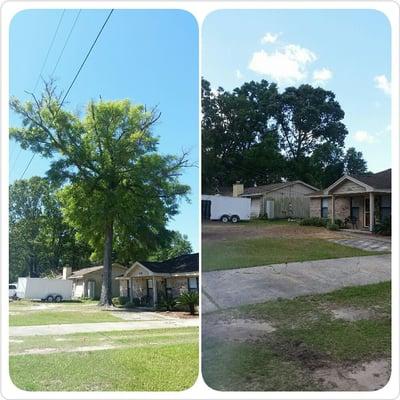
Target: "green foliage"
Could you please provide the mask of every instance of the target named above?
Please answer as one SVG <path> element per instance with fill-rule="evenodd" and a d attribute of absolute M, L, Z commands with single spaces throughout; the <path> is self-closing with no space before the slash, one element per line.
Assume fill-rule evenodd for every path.
<path fill-rule="evenodd" d="M 188 291 L 190 292 L 185 292 L 180 295 L 177 300 L 177 304 L 179 305 L 188 306 L 189 308 L 190 314 L 194 315 L 195 313 L 195 308 L 199 303 L 199 295 L 198 293 L 193 291 Z"/>
<path fill-rule="evenodd" d="M 157 304 L 160 309 L 164 309 L 168 311 L 172 311 L 175 307 L 177 304 L 177 300 L 174 299 L 170 297 L 162 296 Z"/>
<path fill-rule="evenodd" d="M 326 227 L 329 221 L 328 219 L 315 217 L 310 217 L 312 218 L 308 218 L 302 219 L 299 223 L 299 225 L 304 226 L 309 226 Z"/>
<path fill-rule="evenodd" d="M 62 266 L 69 265 L 76 268 L 87 266 L 90 262 L 89 258 L 91 250 L 87 243 L 76 238 L 76 231 L 65 223 L 62 216 L 61 206 L 56 195 L 58 187 L 50 183 L 48 179 L 37 177 L 33 177 L 27 180 L 16 180 L 9 188 L 9 220 L 10 278 L 12 282 L 21 276 L 31 276 L 54 275 L 60 272 Z"/>
<path fill-rule="evenodd" d="M 374 225 L 374 233 L 379 234 L 385 236 L 391 236 L 391 218 L 385 218 L 383 221 Z"/>
<path fill-rule="evenodd" d="M 141 299 L 137 298 L 133 298 L 132 301 L 129 301 L 125 303 L 124 307 L 129 309 L 131 308 L 135 308 L 144 305 Z"/>
<path fill-rule="evenodd" d="M 283 177 L 293 181 L 299 179 L 318 187 L 326 187 L 342 176 L 344 171 L 354 174 L 365 173 L 366 163 L 361 153 L 351 148 L 344 154 L 344 140 L 348 132 L 343 122 L 344 113 L 333 92 L 307 85 L 286 88 L 283 93 L 279 93 L 276 84 L 263 80 L 259 82 L 247 82 L 230 92 L 220 88 L 212 92 L 210 83 L 202 78 L 202 110 L 203 114 L 202 127 L 202 178 L 203 190 L 211 192 L 231 185 L 238 180 L 249 186 L 280 182 Z"/>
<path fill-rule="evenodd" d="M 116 306 L 124 306 L 129 300 L 129 298 L 125 296 L 118 296 L 120 297 L 115 297 L 112 299 L 112 303 Z"/>
<path fill-rule="evenodd" d="M 339 228 L 342 229 L 346 227 L 346 225 L 344 221 L 340 219 L 335 219 L 334 222 L 337 226 L 338 225 Z"/>
<path fill-rule="evenodd" d="M 338 231 L 340 228 L 338 224 L 334 223 L 328 223 L 326 227 L 327 227 L 328 230 L 334 231 Z"/>
<path fill-rule="evenodd" d="M 186 196 L 191 188 L 178 182 L 183 168 L 188 166 L 187 152 L 179 156 L 157 154 L 158 140 L 151 132 L 160 115 L 155 109 L 148 112 L 144 106 L 133 104 L 128 100 L 89 102 L 83 118 L 61 108 L 60 97 L 56 95 L 55 87 L 50 82 L 40 98 L 22 103 L 16 98 L 11 99 L 10 108 L 22 117 L 22 127 L 12 128 L 9 134 L 24 148 L 54 159 L 48 174 L 52 181 L 66 184 L 58 194 L 65 221 L 76 230 L 79 239 L 89 243 L 93 250 L 92 259 L 103 260 L 104 270 L 101 304 L 111 304 L 111 265 L 113 257 L 123 263 L 147 257 L 168 241 L 169 233 L 166 226 L 169 219 L 178 213 L 179 199 Z"/>
<path fill-rule="evenodd" d="M 191 244 L 188 239 L 187 235 L 183 235 L 179 232 L 175 231 L 170 231 L 169 237 L 163 247 L 159 249 L 148 258 L 149 261 L 163 261 L 183 255 L 187 254 L 191 254 L 193 251 Z"/>
<path fill-rule="evenodd" d="M 362 152 L 357 151 L 354 147 L 348 149 L 344 158 L 345 168 L 345 173 L 351 175 L 361 175 L 367 173 L 367 162 L 363 158 Z"/>

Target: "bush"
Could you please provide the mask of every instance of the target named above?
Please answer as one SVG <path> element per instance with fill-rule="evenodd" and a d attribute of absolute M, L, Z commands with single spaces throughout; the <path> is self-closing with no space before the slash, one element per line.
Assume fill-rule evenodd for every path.
<path fill-rule="evenodd" d="M 165 309 L 168 311 L 172 311 L 175 307 L 177 303 L 178 302 L 174 299 L 170 297 L 161 297 L 161 298 L 157 305 L 161 309 Z"/>
<path fill-rule="evenodd" d="M 328 222 L 328 219 L 315 217 L 310 217 L 312 218 L 306 218 L 300 221 L 299 224 L 300 225 L 305 226 L 309 226 L 326 227 Z"/>
<path fill-rule="evenodd" d="M 112 299 L 112 303 L 117 306 L 119 305 L 122 306 L 126 305 L 127 302 L 128 304 L 129 298 L 125 296 L 118 296 L 120 297 L 115 297 Z"/>
<path fill-rule="evenodd" d="M 375 225 L 373 231 L 375 234 L 379 234 L 385 236 L 391 236 L 391 219 L 389 218 L 385 218 L 383 221 Z"/>
<path fill-rule="evenodd" d="M 345 228 L 345 224 L 343 220 L 339 219 L 335 219 L 334 222 L 337 226 L 338 224 L 339 229 L 341 229 Z"/>
<path fill-rule="evenodd" d="M 328 230 L 335 231 L 339 230 L 339 225 L 335 223 L 328 223 L 326 227 L 327 227 Z"/>
<path fill-rule="evenodd" d="M 138 298 L 133 298 L 132 301 L 129 301 L 125 303 L 124 307 L 129 309 L 134 308 L 135 308 L 142 305 L 142 303 L 140 299 Z"/>
<path fill-rule="evenodd" d="M 187 306 L 189 307 L 190 314 L 193 315 L 195 314 L 195 308 L 199 303 L 199 294 L 196 292 L 186 292 L 181 294 L 177 300 L 177 304 Z"/>

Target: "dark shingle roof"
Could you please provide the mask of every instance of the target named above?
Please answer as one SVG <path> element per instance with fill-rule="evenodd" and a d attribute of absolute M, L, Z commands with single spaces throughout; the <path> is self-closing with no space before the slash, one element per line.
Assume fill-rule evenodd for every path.
<path fill-rule="evenodd" d="M 354 178 L 376 189 L 391 189 L 391 169 L 387 169 L 387 170 L 372 174 L 360 175 L 350 175 Z"/>
<path fill-rule="evenodd" d="M 193 254 L 183 255 L 172 259 L 161 262 L 138 261 L 143 265 L 154 273 L 176 273 L 199 272 L 199 256 L 198 252 Z"/>

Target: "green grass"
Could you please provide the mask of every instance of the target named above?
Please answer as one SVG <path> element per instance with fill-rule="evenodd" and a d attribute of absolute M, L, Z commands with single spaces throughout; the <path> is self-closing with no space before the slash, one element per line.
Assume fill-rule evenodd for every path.
<path fill-rule="evenodd" d="M 344 288 L 327 294 L 311 296 L 303 296 L 290 300 L 270 301 L 262 304 L 250 305 L 215 313 L 220 320 L 240 318 L 255 319 L 267 321 L 275 327 L 275 331 L 252 342 L 239 343 L 215 338 L 203 337 L 203 372 L 205 381 L 215 390 L 325 390 L 321 383 L 312 381 L 312 372 L 314 368 L 361 362 L 381 358 L 390 358 L 391 344 L 391 321 L 390 317 L 391 289 L 390 281 L 371 285 Z M 368 319 L 361 319 L 352 322 L 335 318 L 330 310 L 345 307 L 373 310 L 373 315 Z"/>
<path fill-rule="evenodd" d="M 193 386 L 198 374 L 198 328 L 183 328 L 142 331 L 101 332 L 90 334 L 78 334 L 42 337 L 28 337 L 12 338 L 23 340 L 23 343 L 11 343 L 11 353 L 16 350 L 41 349 L 58 346 L 60 352 L 49 354 L 10 355 L 10 375 L 13 382 L 20 389 L 31 391 L 180 391 Z M 64 352 L 69 348 L 80 346 L 92 346 L 102 344 L 120 345 L 124 348 L 70 353 Z M 56 340 L 60 338 L 67 339 L 61 342 Z"/>
<path fill-rule="evenodd" d="M 254 239 L 227 241 L 215 241 L 203 243 L 202 260 L 203 271 L 207 271 L 240 268 L 298 261 L 298 262 L 314 260 L 382 254 L 381 252 L 371 252 L 346 246 L 320 239 L 290 238 L 256 238 Z"/>
<path fill-rule="evenodd" d="M 106 311 L 99 310 L 97 311 L 80 312 L 78 311 L 24 311 L 19 314 L 11 314 L 9 317 L 9 326 L 27 326 L 38 325 L 61 324 L 87 323 L 106 322 L 119 322 L 123 320 Z"/>
<path fill-rule="evenodd" d="M 155 345 L 176 341 L 180 342 L 198 340 L 198 328 L 177 328 L 175 329 L 159 329 L 141 330 L 80 333 L 61 335 L 16 336 L 11 338 L 9 350 L 11 355 L 14 355 L 29 351 L 41 349 L 51 349 L 57 351 L 67 351 L 78 347 L 110 345 L 117 346 L 139 347 L 151 344 Z"/>

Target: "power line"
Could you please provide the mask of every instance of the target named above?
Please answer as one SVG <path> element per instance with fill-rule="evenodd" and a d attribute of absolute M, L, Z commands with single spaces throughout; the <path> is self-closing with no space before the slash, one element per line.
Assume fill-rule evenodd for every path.
<path fill-rule="evenodd" d="M 68 35 L 66 39 L 63 47 L 60 53 L 52 72 L 51 72 L 50 76 L 53 76 L 63 55 L 65 49 L 68 43 L 72 33 L 80 16 L 82 10 L 79 10 L 76 16 Z"/>
<path fill-rule="evenodd" d="M 45 58 L 40 71 L 39 75 L 37 79 L 34 87 L 33 92 L 35 92 L 40 79 L 42 76 L 42 74 L 47 63 L 48 58 L 55 41 L 55 39 L 57 35 L 62 21 L 66 10 L 64 9 L 60 17 L 58 24 L 54 33 L 50 44 Z"/>
<path fill-rule="evenodd" d="M 99 38 L 107 23 L 111 16 L 114 11 L 112 8 L 102 26 L 95 39 L 90 48 L 83 61 L 70 85 L 65 94 L 61 102 L 60 106 L 61 108 L 63 104 L 70 91 L 79 75 L 88 58 L 92 51 Z"/>
<path fill-rule="evenodd" d="M 41 69 L 34 86 L 33 92 L 35 92 L 45 67 L 52 48 L 53 46 L 64 16 L 66 10 L 64 9 L 60 17 L 56 28 L 46 54 L 45 58 L 41 67 Z M 14 161 L 11 170 L 14 170 L 14 168 L 18 159 L 22 152 L 22 148 L 21 147 Z"/>
<path fill-rule="evenodd" d="M 86 62 L 92 51 L 99 38 L 112 14 L 115 11 L 112 8 L 108 15 L 98 33 L 90 48 L 85 57 L 67 90 L 60 104 L 58 111 L 59 111 L 64 103 L 64 102 L 73 86 Z M 26 167 L 21 175 L 20 179 L 22 179 L 32 162 L 36 154 L 34 152 L 31 158 Z"/>

